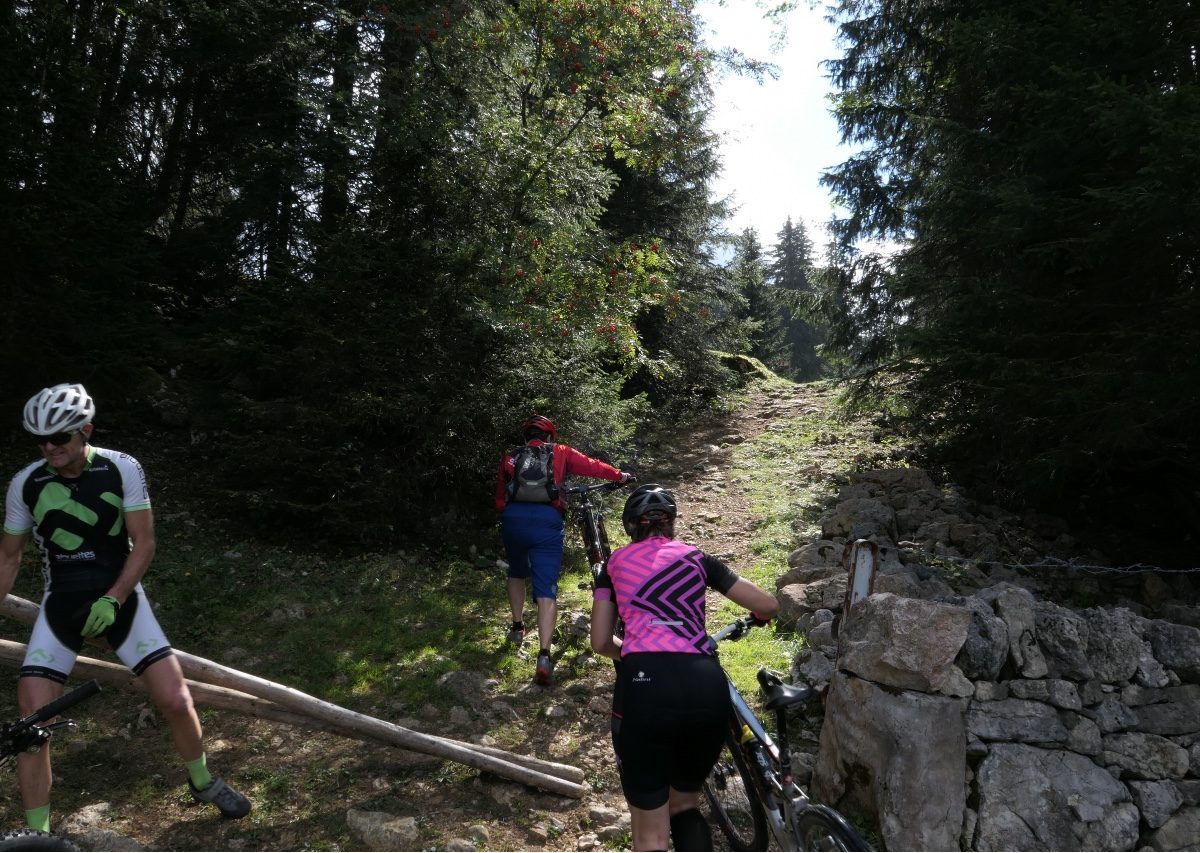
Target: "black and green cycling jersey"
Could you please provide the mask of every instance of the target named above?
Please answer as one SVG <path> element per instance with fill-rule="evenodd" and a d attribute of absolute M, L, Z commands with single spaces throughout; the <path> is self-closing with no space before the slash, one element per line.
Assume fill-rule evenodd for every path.
<path fill-rule="evenodd" d="M 63 477 L 44 460 L 31 463 L 14 477 L 7 492 L 4 532 L 16 535 L 30 534 L 42 557 L 46 591 L 106 591 L 120 573 L 131 548 L 124 514 L 152 507 L 144 471 L 136 459 L 122 452 L 90 447 L 83 472 L 76 478 Z"/>

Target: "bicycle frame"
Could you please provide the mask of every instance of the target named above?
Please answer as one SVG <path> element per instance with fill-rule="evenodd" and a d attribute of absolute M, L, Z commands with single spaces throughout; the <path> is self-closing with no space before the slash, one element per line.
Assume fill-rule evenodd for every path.
<path fill-rule="evenodd" d="M 7 765 L 21 752 L 36 751 L 51 738 L 54 732 L 63 728 L 74 728 L 75 722 L 68 720 L 46 723 L 64 711 L 100 691 L 99 682 L 92 680 L 80 685 L 68 693 L 52 701 L 26 717 L 0 727 L 0 767 Z"/>
<path fill-rule="evenodd" d="M 746 746 L 743 733 L 748 730 L 768 757 L 767 767 L 755 759 L 750 762 L 764 807 L 769 829 L 782 850 L 799 850 L 797 818 L 799 812 L 809 807 L 809 798 L 793 779 L 790 767 L 790 758 L 784 733 L 786 722 L 781 708 L 777 713 L 776 731 L 780 733 L 780 745 L 775 742 L 731 681 L 729 685 L 735 732 L 743 741 L 743 748 L 752 753 L 749 757 L 754 759 L 754 750 Z"/>
<path fill-rule="evenodd" d="M 568 494 L 580 496 L 581 502 L 574 510 L 578 518 L 594 584 L 611 555 L 611 550 L 604 522 L 602 507 L 592 502 L 591 495 L 595 492 L 601 493 L 614 491 L 625 484 L 613 482 L 598 484 L 586 484 L 566 490 Z"/>
<path fill-rule="evenodd" d="M 774 713 L 777 742 L 771 737 L 763 723 L 741 694 L 732 680 L 727 678 L 732 708 L 731 727 L 735 741 L 739 743 L 750 771 L 756 794 L 762 805 L 770 834 L 783 851 L 806 850 L 801 822 L 809 813 L 820 812 L 823 819 L 845 824 L 845 819 L 834 810 L 815 804 L 793 778 L 786 723 L 786 709 L 815 699 L 818 695 L 807 685 L 788 685 L 765 668 L 760 668 L 757 677 L 765 699 L 765 709 Z M 744 616 L 712 637 L 714 647 L 723 639 L 740 639 L 752 626 L 763 624 Z M 870 849 L 849 826 L 843 828 L 856 843 L 847 849 Z"/>

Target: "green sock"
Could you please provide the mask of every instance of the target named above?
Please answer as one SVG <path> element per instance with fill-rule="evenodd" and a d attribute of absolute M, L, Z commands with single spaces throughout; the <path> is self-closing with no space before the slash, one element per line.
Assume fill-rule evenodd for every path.
<path fill-rule="evenodd" d="M 209 785 L 212 781 L 212 777 L 206 766 L 206 755 L 202 754 L 199 758 L 185 763 L 192 784 L 197 790 L 201 790 Z"/>
<path fill-rule="evenodd" d="M 50 806 L 48 802 L 47 804 L 41 807 L 26 810 L 25 813 L 27 824 L 30 829 L 48 833 L 50 830 Z"/>

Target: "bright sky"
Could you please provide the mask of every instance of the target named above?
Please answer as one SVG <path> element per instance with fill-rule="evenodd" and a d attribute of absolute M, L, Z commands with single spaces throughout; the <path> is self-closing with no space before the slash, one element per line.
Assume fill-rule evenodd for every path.
<path fill-rule="evenodd" d="M 819 184 L 820 174 L 848 158 L 850 150 L 839 145 L 840 136 L 826 96 L 833 90 L 821 62 L 840 56 L 835 43 L 835 28 L 824 19 L 824 2 L 809 10 L 807 2 L 787 17 L 787 40 L 780 53 L 772 53 L 771 25 L 763 20 L 761 10 L 749 0 L 703 0 L 697 5 L 701 17 L 709 26 L 704 38 L 711 48 L 734 47 L 753 58 L 773 62 L 779 69 L 778 79 L 765 78 L 761 84 L 748 77 L 729 76 L 715 81 L 715 107 L 709 126 L 722 137 L 723 173 L 715 183 L 718 196 L 731 195 L 738 209 L 728 224 L 735 234 L 753 226 L 764 249 L 772 246 L 788 217 L 803 223 L 819 257 L 827 240 L 824 225 L 834 210 L 830 192 Z"/>

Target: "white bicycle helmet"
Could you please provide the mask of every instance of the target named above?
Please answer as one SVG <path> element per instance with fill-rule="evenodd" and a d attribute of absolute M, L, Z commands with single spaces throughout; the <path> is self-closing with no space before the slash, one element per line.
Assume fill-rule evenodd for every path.
<path fill-rule="evenodd" d="M 76 430 L 91 422 L 95 414 L 95 403 L 82 384 L 61 383 L 52 387 L 43 389 L 31 398 L 24 407 L 23 418 L 24 428 L 30 433 L 43 436 Z"/>

